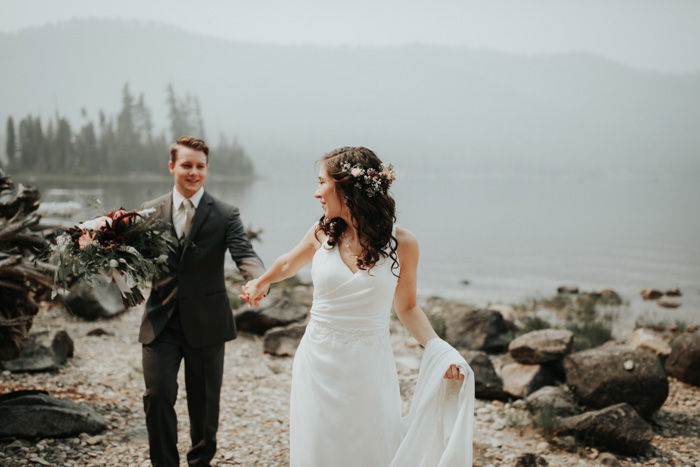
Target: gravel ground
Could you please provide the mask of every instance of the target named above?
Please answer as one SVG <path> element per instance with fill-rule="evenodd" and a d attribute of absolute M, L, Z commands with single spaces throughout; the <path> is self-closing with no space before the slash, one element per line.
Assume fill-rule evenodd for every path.
<path fill-rule="evenodd" d="M 141 349 L 136 339 L 141 313 L 134 310 L 110 321 L 88 323 L 76 320 L 60 308 L 44 310 L 38 315 L 33 329 L 65 328 L 75 341 L 75 355 L 58 373 L 13 374 L 6 371 L 0 374 L 0 393 L 23 389 L 45 389 L 53 396 L 69 398 L 92 406 L 108 420 L 111 429 L 97 436 L 83 435 L 71 438 L 34 440 L 0 439 L 0 465 L 9 467 L 31 465 L 105 466 L 149 466 L 146 432 L 142 407 L 143 383 L 141 369 Z M 263 353 L 261 337 L 243 335 L 227 344 L 219 436 L 219 449 L 213 463 L 220 466 L 283 466 L 288 464 L 288 403 L 292 359 L 272 357 Z M 593 448 L 578 445 L 570 439 L 550 444 L 540 431 L 531 426 L 526 411 L 517 404 L 476 401 L 475 466 L 512 465 L 517 457 L 527 452 L 540 454 L 553 466 L 584 465 L 599 465 L 610 455 Z M 647 456 L 635 458 L 616 457 L 620 465 L 641 466 L 700 466 L 700 388 L 690 386 L 670 378 L 670 397 L 654 418 L 656 435 Z M 393 323 L 392 336 L 405 406 L 412 393 L 421 351 L 398 323 Z M 179 423 L 179 445 L 182 460 L 188 448 L 188 421 L 184 389 L 184 376 L 180 371 L 180 391 L 176 407 Z M 98 326 L 111 334 L 98 337 L 85 335 Z"/>

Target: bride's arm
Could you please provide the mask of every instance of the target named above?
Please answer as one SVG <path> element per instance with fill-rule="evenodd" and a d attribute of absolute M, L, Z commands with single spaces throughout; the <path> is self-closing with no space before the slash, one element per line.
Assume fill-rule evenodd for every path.
<path fill-rule="evenodd" d="M 438 337 L 424 312 L 417 304 L 416 296 L 417 282 L 417 268 L 419 256 L 419 245 L 414 235 L 407 230 L 397 227 L 396 235 L 398 242 L 397 252 L 400 262 L 400 276 L 397 284 L 394 301 L 394 309 L 400 321 L 413 337 L 424 347 L 429 340 Z M 443 376 L 450 379 L 463 379 L 456 366 L 452 364 Z"/>
<path fill-rule="evenodd" d="M 256 279 L 250 281 L 243 286 L 240 298 L 246 301 L 251 305 L 257 305 L 266 293 L 270 285 L 291 277 L 299 271 L 304 266 L 310 263 L 316 250 L 321 246 L 315 235 L 316 227 L 315 223 L 307 232 L 300 242 L 290 251 L 278 257 L 265 273 Z"/>
<path fill-rule="evenodd" d="M 395 292 L 394 309 L 398 318 L 411 335 L 423 346 L 431 339 L 437 336 L 424 312 L 417 304 L 416 296 L 417 282 L 417 268 L 419 256 L 419 246 L 417 240 L 413 234 L 403 228 L 397 227 L 396 232 L 398 243 L 397 253 L 400 261 L 400 275 Z"/>

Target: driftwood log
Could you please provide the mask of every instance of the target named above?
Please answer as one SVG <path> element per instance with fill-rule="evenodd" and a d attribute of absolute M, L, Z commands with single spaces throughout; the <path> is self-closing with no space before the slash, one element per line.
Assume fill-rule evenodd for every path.
<path fill-rule="evenodd" d="M 42 235 L 32 232 L 31 228 L 39 223 L 40 217 L 36 212 L 39 206 L 40 193 L 37 189 L 20 185 L 15 187 L 10 177 L 0 170 L 0 361 L 17 358 L 31 327 L 33 318 L 39 310 L 38 302 L 47 298 L 52 286 L 52 280 L 49 266 L 39 261 L 38 256 L 48 244 Z"/>

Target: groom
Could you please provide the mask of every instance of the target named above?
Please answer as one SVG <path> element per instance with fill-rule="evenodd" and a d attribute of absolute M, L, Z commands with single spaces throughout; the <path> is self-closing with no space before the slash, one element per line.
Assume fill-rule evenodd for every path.
<path fill-rule="evenodd" d="M 172 192 L 144 204 L 143 208 L 155 208 L 161 219 L 172 226 L 172 232 L 179 240 L 178 250 L 170 255 L 171 274 L 155 281 L 147 302 L 138 338 L 142 345 L 143 371 L 145 382 L 144 405 L 152 465 L 178 467 L 177 422 L 174 406 L 178 391 L 177 376 L 181 361 L 185 362 L 185 380 L 192 447 L 187 454 L 188 464 L 194 466 L 208 466 L 216 451 L 216 435 L 218 424 L 220 391 L 222 382 L 225 342 L 236 338 L 236 329 L 224 282 L 224 261 L 227 248 L 246 281 L 264 273 L 264 267 L 247 238 L 237 209 L 212 197 L 203 188 L 207 175 L 209 149 L 203 140 L 192 137 L 181 137 L 170 148 L 169 170 L 175 180 Z"/>

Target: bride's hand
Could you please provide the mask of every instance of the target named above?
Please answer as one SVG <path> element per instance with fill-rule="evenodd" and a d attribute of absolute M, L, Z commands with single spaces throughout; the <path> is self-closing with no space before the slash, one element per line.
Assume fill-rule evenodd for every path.
<path fill-rule="evenodd" d="M 241 293 L 239 296 L 239 298 L 246 302 L 251 306 L 257 306 L 267 293 L 269 286 L 260 282 L 258 278 L 250 281 L 241 287 Z"/>
<path fill-rule="evenodd" d="M 464 375 L 460 373 L 458 367 L 454 364 L 452 364 L 445 373 L 444 376 L 445 379 L 462 380 L 464 379 Z"/>

